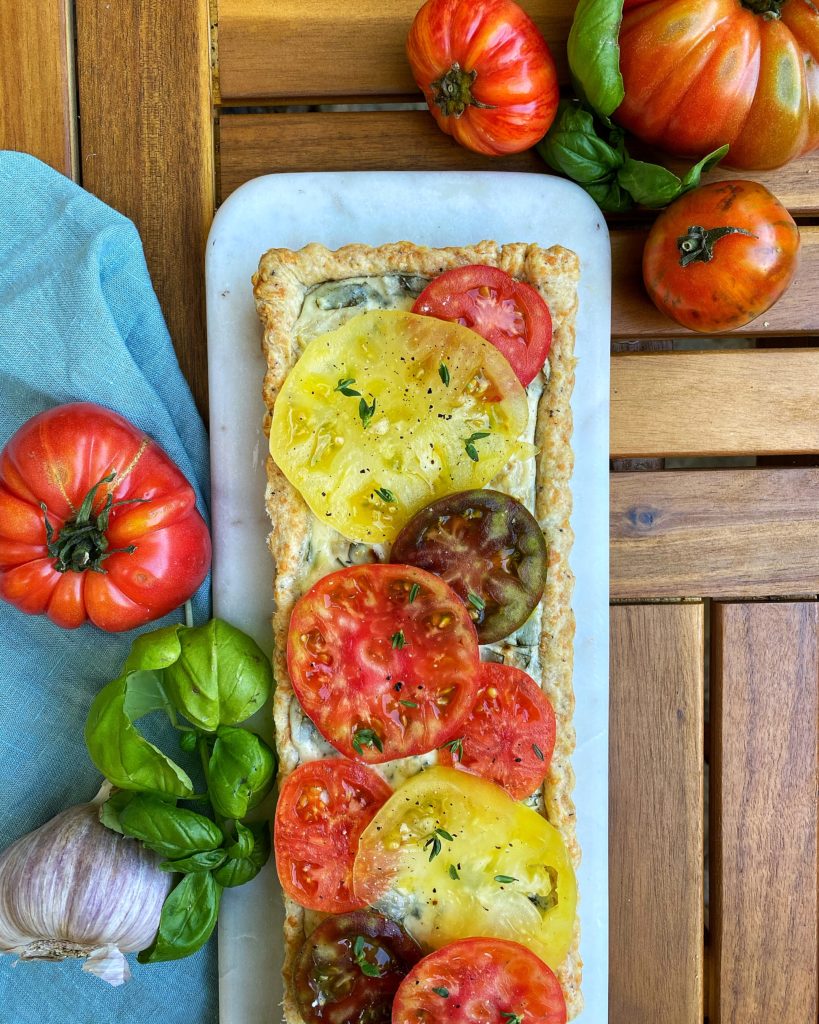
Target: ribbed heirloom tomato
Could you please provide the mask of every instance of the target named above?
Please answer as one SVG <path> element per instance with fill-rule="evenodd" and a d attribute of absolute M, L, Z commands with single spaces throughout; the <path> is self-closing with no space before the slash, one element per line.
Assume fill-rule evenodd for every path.
<path fill-rule="evenodd" d="M 643 254 L 643 278 L 650 297 L 661 311 L 691 330 L 716 333 L 730 331 L 747 324 L 767 310 L 784 293 L 795 273 L 800 242 L 798 228 L 783 205 L 758 182 L 736 180 L 712 183 L 684 194 L 659 215 L 649 234 Z"/>
<path fill-rule="evenodd" d="M 625 84 L 625 98 L 614 116 L 619 123 L 645 141 L 682 156 L 701 157 L 727 142 L 730 146 L 725 165 L 749 169 L 775 168 L 819 145 L 819 11 L 811 0 L 625 0 L 620 37 L 620 68 Z"/>
<path fill-rule="evenodd" d="M 60 627 L 76 628 L 88 620 L 104 630 L 115 632 L 132 628 L 165 615 L 188 599 L 204 580 L 210 564 L 211 546 L 207 526 L 195 506 L 196 496 L 189 482 L 159 446 L 118 414 L 91 403 L 71 403 L 43 412 L 25 423 L 8 442 L 0 457 L 0 597 L 28 614 L 45 614 Z"/>
<path fill-rule="evenodd" d="M 415 81 L 423 91 L 430 110 L 441 129 L 467 148 L 489 155 L 516 153 L 531 147 L 543 137 L 554 119 L 558 102 L 558 83 L 554 60 L 535 23 L 513 0 L 428 0 L 416 15 L 407 40 L 407 54 Z"/>

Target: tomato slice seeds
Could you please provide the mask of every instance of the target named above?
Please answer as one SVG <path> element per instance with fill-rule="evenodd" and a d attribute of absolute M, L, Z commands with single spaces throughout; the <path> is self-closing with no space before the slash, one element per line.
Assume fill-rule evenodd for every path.
<path fill-rule="evenodd" d="M 412 312 L 459 324 L 472 330 L 495 346 L 506 358 L 524 387 L 531 383 L 543 366 L 551 346 L 552 330 L 551 315 L 547 304 L 536 290 L 526 283 L 518 281 L 499 268 L 482 265 L 469 265 L 447 271 L 435 278 L 422 292 L 413 306 Z"/>
<path fill-rule="evenodd" d="M 439 753 L 439 763 L 469 770 L 501 786 L 514 800 L 523 800 L 543 784 L 548 772 L 554 748 L 556 727 L 553 708 L 544 694 L 527 673 L 516 667 L 487 661 L 481 665 L 481 686 L 475 706 L 463 726 L 457 743 L 446 744 Z"/>
<path fill-rule="evenodd" d="M 445 1021 L 449 1024 L 472 1024 L 476 1021 L 504 1022 L 510 1024 L 565 1024 L 567 1014 L 565 1000 L 558 980 L 552 970 L 533 953 L 517 942 L 488 938 L 471 938 L 454 942 L 425 957 L 408 974 L 397 991 L 393 1008 L 392 1024 L 418 1024 L 422 1022 Z"/>
<path fill-rule="evenodd" d="M 307 714 L 322 735 L 345 756 L 372 764 L 433 751 L 457 732 L 474 705 L 478 683 L 479 653 L 476 633 L 465 606 L 443 580 L 420 569 L 402 565 L 369 564 L 354 566 L 325 576 L 297 602 L 292 614 L 287 649 L 288 669 L 295 692 Z"/>
<path fill-rule="evenodd" d="M 366 904 L 352 894 L 352 870 L 360 835 L 392 792 L 388 784 L 375 772 L 363 765 L 339 758 L 303 763 L 291 773 L 282 785 L 274 821 L 275 859 L 280 882 L 285 893 L 304 907 L 314 910 L 341 913 L 362 907 Z"/>

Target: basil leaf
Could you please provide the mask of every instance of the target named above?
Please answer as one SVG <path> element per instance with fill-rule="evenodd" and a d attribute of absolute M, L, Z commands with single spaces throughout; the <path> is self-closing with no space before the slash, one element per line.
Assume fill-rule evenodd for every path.
<path fill-rule="evenodd" d="M 683 177 L 681 183 L 681 194 L 694 188 L 699 186 L 702 174 L 710 170 L 726 156 L 730 147 L 726 144 L 706 156 L 696 164 L 691 167 Z"/>
<path fill-rule="evenodd" d="M 617 179 L 618 183 L 632 198 L 636 203 L 649 207 L 663 207 L 675 199 L 681 192 L 681 180 L 676 174 L 659 165 L 631 159 L 629 158 L 618 172 Z"/>
<path fill-rule="evenodd" d="M 636 203 L 649 207 L 657 208 L 667 205 L 684 193 L 698 186 L 703 173 L 715 166 L 727 154 L 729 146 L 725 145 L 709 154 L 696 164 L 692 166 L 682 179 L 666 168 L 655 164 L 628 159 L 617 175 L 617 181 L 631 196 Z"/>
<path fill-rule="evenodd" d="M 133 642 L 123 670 L 124 674 L 139 670 L 158 672 L 168 667 L 178 659 L 181 648 L 179 634 L 187 628 L 181 624 L 176 624 L 139 635 Z"/>
<path fill-rule="evenodd" d="M 249 857 L 241 858 L 230 857 L 224 864 L 213 873 L 214 878 L 222 887 L 235 887 L 246 883 L 254 878 L 268 860 L 271 848 L 269 828 L 266 822 L 260 822 L 249 825 L 254 838 L 254 845 Z"/>
<path fill-rule="evenodd" d="M 619 34 L 622 18 L 623 0 L 579 0 L 567 41 L 567 55 L 575 92 L 605 119 L 622 103 L 625 93 L 623 80 L 619 67 Z"/>
<path fill-rule="evenodd" d="M 275 755 L 269 746 L 255 734 L 240 728 L 220 727 L 209 763 L 208 778 L 208 792 L 215 811 L 224 817 L 236 819 L 244 817 L 249 809 L 256 805 L 272 787 L 276 766 Z"/>
<path fill-rule="evenodd" d="M 221 894 L 221 888 L 209 872 L 197 872 L 186 875 L 167 897 L 161 912 L 158 932 L 152 944 L 138 955 L 139 963 L 153 963 L 178 959 L 188 956 L 203 946 L 212 933 L 216 923 Z"/>
<path fill-rule="evenodd" d="M 224 849 L 197 852 L 187 857 L 171 860 L 167 860 L 160 863 L 161 870 L 176 873 L 189 873 L 201 871 L 209 871 L 219 867 L 226 861 L 228 854 Z"/>
<path fill-rule="evenodd" d="M 161 678 L 155 672 L 140 670 L 126 673 L 128 682 L 124 704 L 124 710 L 130 721 L 135 721 L 154 711 L 160 710 L 166 712 L 172 721 L 175 716 L 173 707 L 168 698 L 162 685 Z"/>
<path fill-rule="evenodd" d="M 616 178 L 604 183 L 595 183 L 584 186 L 585 190 L 604 212 L 611 213 L 623 212 L 632 208 L 634 204 L 630 196 L 621 186 Z"/>
<path fill-rule="evenodd" d="M 181 649 L 178 659 L 164 669 L 165 689 L 176 708 L 195 726 L 207 732 L 215 732 L 219 725 L 232 725 L 243 721 L 261 707 L 269 697 L 273 682 L 270 661 L 251 638 L 223 620 L 214 619 L 200 627 L 180 629 L 179 636 Z"/>
<path fill-rule="evenodd" d="M 564 100 L 559 104 L 557 116 L 547 135 L 537 145 L 538 152 L 549 166 L 579 183 L 606 213 L 625 212 L 636 203 L 651 208 L 666 206 L 684 192 L 697 185 L 703 172 L 713 166 L 727 153 L 727 146 L 714 151 L 687 172 L 683 179 L 661 165 L 631 159 L 626 151 L 623 131 L 617 127 L 603 128 L 605 138 L 601 136 L 592 113 L 578 105 L 576 101 Z"/>
<path fill-rule="evenodd" d="M 99 812 L 99 819 L 102 824 L 113 831 L 124 834 L 120 821 L 120 813 L 136 795 L 133 791 L 121 790 L 111 795 L 102 805 Z"/>
<path fill-rule="evenodd" d="M 226 848 L 226 852 L 231 858 L 238 859 L 243 859 L 247 858 L 252 854 L 255 844 L 255 838 L 252 830 L 237 820 L 235 826 L 237 836 L 236 841 Z"/>
<path fill-rule="evenodd" d="M 583 185 L 590 183 L 609 180 L 625 161 L 621 134 L 616 135 L 616 145 L 611 145 L 597 135 L 593 115 L 573 101 L 565 100 L 559 104 L 557 116 L 548 133 L 537 145 L 537 151 L 549 166 Z"/>
<path fill-rule="evenodd" d="M 186 772 L 140 734 L 134 724 L 135 720 L 150 711 L 163 707 L 164 691 L 148 674 L 139 671 L 114 679 L 99 692 L 92 703 L 86 723 L 84 735 L 89 754 L 94 764 L 113 785 L 121 789 L 154 791 L 177 797 L 187 797 L 193 795 L 194 787 Z"/>
<path fill-rule="evenodd" d="M 119 813 L 120 826 L 124 834 L 140 840 L 149 848 L 169 858 L 185 857 L 194 853 L 216 849 L 221 846 L 224 838 L 221 829 L 211 820 L 195 812 L 166 803 L 149 794 L 137 794 Z"/>

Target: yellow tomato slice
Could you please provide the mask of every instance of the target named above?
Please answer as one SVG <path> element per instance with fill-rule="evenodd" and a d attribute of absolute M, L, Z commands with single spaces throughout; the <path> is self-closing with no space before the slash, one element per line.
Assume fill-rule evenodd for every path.
<path fill-rule="evenodd" d="M 514 940 L 529 948 L 554 969 L 563 961 L 571 945 L 576 909 L 576 880 L 561 834 L 534 810 L 513 800 L 496 784 L 458 770 L 439 766 L 426 770 L 404 783 L 379 811 L 362 834 L 354 867 L 353 885 L 356 896 L 399 922 L 424 947 L 434 949 L 466 937 L 485 936 Z"/>
<path fill-rule="evenodd" d="M 353 540 L 374 543 L 392 540 L 411 515 L 440 495 L 485 485 L 515 455 L 529 458 L 532 449 L 518 440 L 528 420 L 527 396 L 508 362 L 494 346 L 467 328 L 406 311 L 367 311 L 335 330 L 312 339 L 288 376 L 275 404 L 270 436 L 270 454 L 319 519 Z"/>

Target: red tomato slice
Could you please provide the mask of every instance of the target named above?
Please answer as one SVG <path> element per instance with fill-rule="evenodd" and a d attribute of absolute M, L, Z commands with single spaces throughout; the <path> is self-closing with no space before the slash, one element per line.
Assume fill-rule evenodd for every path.
<path fill-rule="evenodd" d="M 464 768 L 500 785 L 516 800 L 523 800 L 542 785 L 548 771 L 555 743 L 556 723 L 553 709 L 547 698 L 527 673 L 513 666 L 490 662 L 481 664 L 480 689 L 476 703 L 457 738 L 439 752 L 439 763 Z"/>
<path fill-rule="evenodd" d="M 419 296 L 412 308 L 412 312 L 458 323 L 476 332 L 495 346 L 506 357 L 524 388 L 532 381 L 544 365 L 551 344 L 552 324 L 549 308 L 537 291 L 527 284 L 518 281 L 500 269 L 482 265 L 471 265 L 446 271 L 431 282 Z"/>
<path fill-rule="evenodd" d="M 282 888 L 288 896 L 306 908 L 331 913 L 343 913 L 363 907 L 364 903 L 354 897 L 352 887 L 352 870 L 360 835 L 380 808 L 392 794 L 391 788 L 379 775 L 365 766 L 347 760 L 334 758 L 302 764 L 288 777 L 281 788 L 275 816 L 274 839 L 276 865 Z"/>
<path fill-rule="evenodd" d="M 287 650 L 288 668 L 294 690 L 304 709 L 321 734 L 341 753 L 354 759 L 375 763 L 432 751 L 456 735 L 473 706 L 478 688 L 479 653 L 476 632 L 465 605 L 443 580 L 423 570 L 406 565 L 368 564 L 351 567 L 325 576 L 297 602 L 291 617 Z"/>
<path fill-rule="evenodd" d="M 524 946 L 512 941 L 489 938 L 469 938 L 449 944 L 421 960 L 409 973 L 398 988 L 393 1006 L 392 1024 L 418 1024 L 422 1022 L 445 1021 L 449 1024 L 474 1024 L 477 1020 L 505 1024 L 566 1024 L 565 1000 L 557 978 L 550 968 Z"/>

